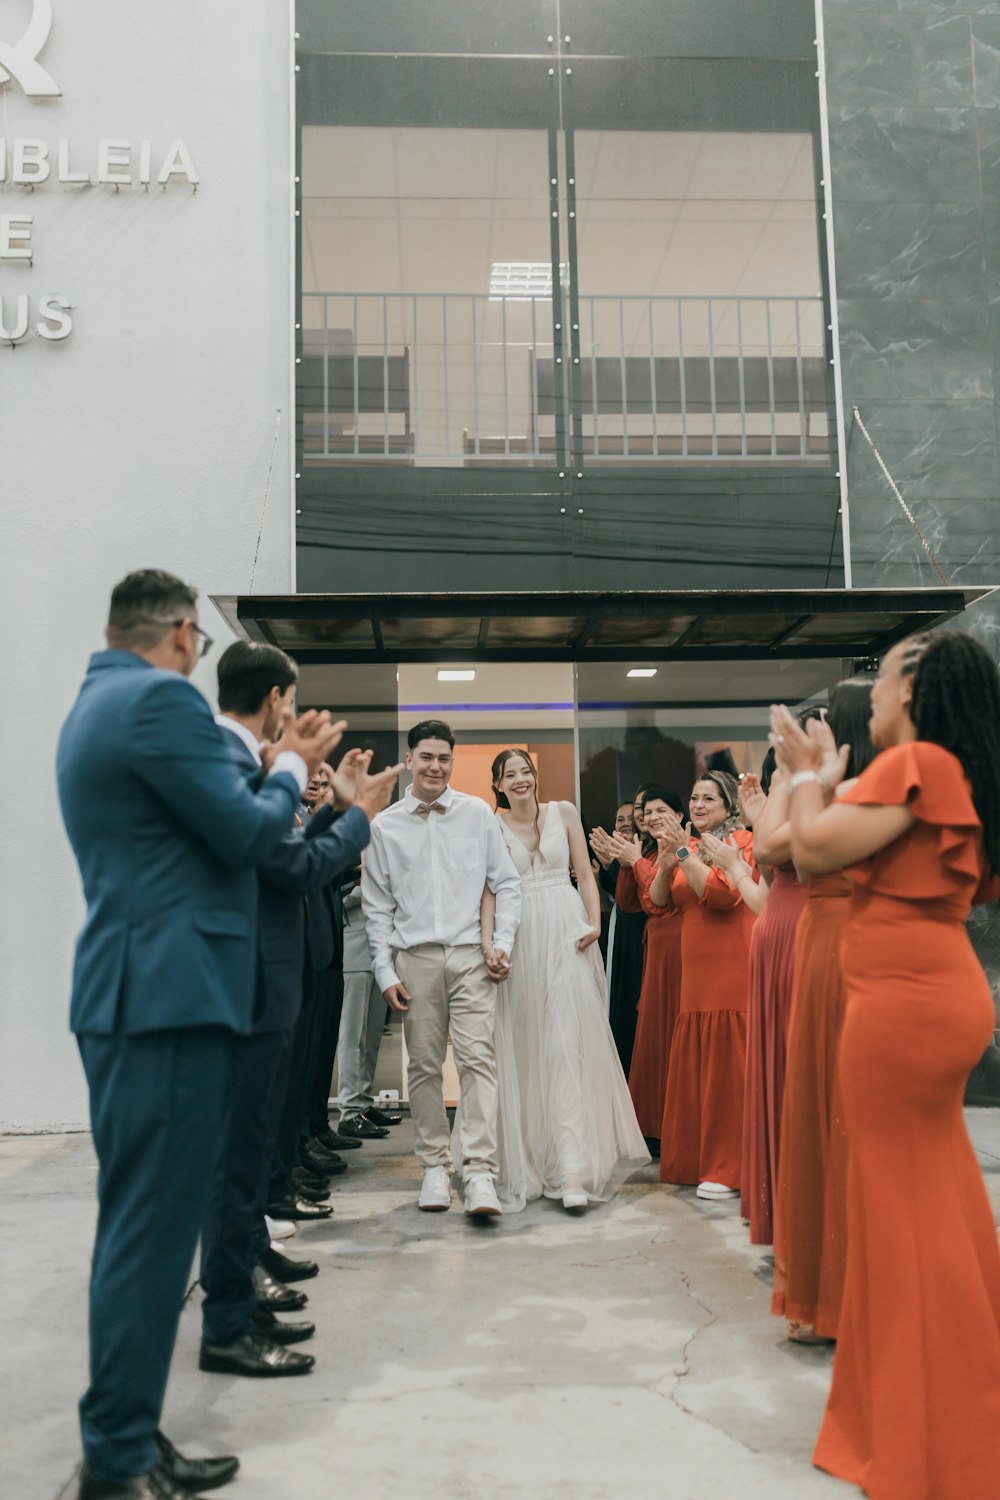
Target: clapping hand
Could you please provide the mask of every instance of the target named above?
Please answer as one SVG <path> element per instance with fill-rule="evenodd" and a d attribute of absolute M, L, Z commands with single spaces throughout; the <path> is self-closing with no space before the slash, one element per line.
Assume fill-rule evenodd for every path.
<path fill-rule="evenodd" d="M 282 712 L 282 729 L 278 749 L 291 751 L 300 755 L 306 765 L 309 775 L 314 774 L 340 742 L 347 727 L 347 721 L 340 720 L 333 724 L 329 711 L 308 710 L 296 720 L 290 707 Z"/>
<path fill-rule="evenodd" d="M 767 803 L 767 795 L 762 789 L 759 777 L 756 773 L 748 773 L 742 777 L 739 787 L 739 797 L 740 807 L 746 822 L 752 826 L 761 816 Z"/>
<path fill-rule="evenodd" d="M 813 771 L 818 774 L 825 789 L 829 792 L 842 780 L 846 772 L 850 751 L 847 745 L 838 748 L 829 724 L 825 720 L 813 719 L 803 728 L 785 705 L 772 705 L 770 741 L 775 750 L 776 761 L 783 773 L 790 776 L 802 771 Z"/>
<path fill-rule="evenodd" d="M 678 849 L 687 846 L 689 839 L 689 832 L 679 815 L 671 810 L 664 810 L 654 814 L 648 821 L 649 831 L 657 842 L 660 860 L 669 859 L 675 856 Z"/>
<path fill-rule="evenodd" d="M 615 858 L 611 838 L 603 828 L 597 827 L 591 831 L 590 846 L 597 859 L 605 869 L 612 863 Z"/>
<path fill-rule="evenodd" d="M 634 866 L 642 854 L 642 842 L 638 835 L 628 838 L 616 832 L 608 837 L 613 858 L 623 865 L 630 867 Z"/>

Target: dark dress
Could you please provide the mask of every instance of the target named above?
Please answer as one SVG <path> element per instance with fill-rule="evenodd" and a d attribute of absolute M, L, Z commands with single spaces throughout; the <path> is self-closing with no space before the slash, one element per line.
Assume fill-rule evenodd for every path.
<path fill-rule="evenodd" d="M 616 1046 L 625 1076 L 629 1076 L 637 1022 L 637 1011 L 642 983 L 644 960 L 643 936 L 646 923 L 632 870 L 615 862 L 600 874 L 601 885 L 613 895 L 617 911 L 610 981 L 610 1003 L 609 1018 Z"/>

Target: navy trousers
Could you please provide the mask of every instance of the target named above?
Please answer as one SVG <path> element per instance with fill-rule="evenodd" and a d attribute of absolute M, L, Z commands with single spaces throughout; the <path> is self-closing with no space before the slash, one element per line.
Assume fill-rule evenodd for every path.
<path fill-rule="evenodd" d="M 182 1303 L 204 1217 L 213 1163 L 204 1141 L 220 1139 L 228 1104 L 234 1034 L 217 1026 L 125 1036 L 79 1036 L 78 1043 L 89 1087 L 93 1139 L 98 1158 L 98 1221 L 90 1283 L 90 1385 L 80 1404 L 83 1451 L 88 1466 L 99 1479 L 116 1482 L 146 1473 L 158 1460 L 153 1438 L 158 1427 Z"/>
<path fill-rule="evenodd" d="M 267 1200 L 269 1204 L 295 1195 L 290 1173 L 300 1162 L 302 1137 L 307 1127 L 308 1104 L 307 1093 L 312 1076 L 312 1046 L 315 1028 L 316 983 L 312 970 L 304 971 L 303 1004 L 293 1027 L 282 1094 L 280 1119 L 277 1128 Z"/>
<path fill-rule="evenodd" d="M 204 1342 L 224 1346 L 252 1332 L 256 1300 L 252 1274 L 259 1255 L 263 1210 L 262 1169 L 268 1160 L 267 1145 L 270 1100 L 281 1058 L 288 1046 L 287 1030 L 235 1038 L 230 1106 L 216 1159 L 202 1239 L 200 1280 L 205 1294 L 202 1311 Z"/>

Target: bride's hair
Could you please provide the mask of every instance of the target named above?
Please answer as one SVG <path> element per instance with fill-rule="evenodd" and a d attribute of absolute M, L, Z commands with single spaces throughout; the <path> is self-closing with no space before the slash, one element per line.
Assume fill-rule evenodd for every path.
<path fill-rule="evenodd" d="M 509 760 L 515 756 L 521 758 L 529 768 L 534 785 L 535 818 L 534 824 L 539 846 L 537 852 L 544 863 L 540 848 L 539 807 L 538 794 L 538 776 L 537 769 L 528 751 L 513 748 L 509 748 L 500 752 L 493 761 L 491 769 L 492 786 L 497 807 L 510 809 L 510 804 L 506 795 L 499 790 L 499 783 Z"/>

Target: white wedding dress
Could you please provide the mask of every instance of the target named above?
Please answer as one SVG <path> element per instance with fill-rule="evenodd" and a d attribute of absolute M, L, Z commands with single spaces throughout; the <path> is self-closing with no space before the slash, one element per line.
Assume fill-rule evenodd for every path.
<path fill-rule="evenodd" d="M 541 825 L 539 850 L 533 857 L 498 814 L 505 841 L 521 877 L 522 913 L 513 953 L 511 977 L 497 989 L 495 1038 L 499 1092 L 498 1129 L 499 1166 L 498 1193 L 505 1208 L 518 1209 L 542 1195 L 559 1199 L 566 1189 L 584 1190 L 590 1200 L 606 1200 L 614 1193 L 616 1177 L 651 1160 L 638 1124 L 608 1020 L 604 972 L 597 942 L 580 953 L 575 942 L 591 929 L 583 901 L 570 879 L 569 843 L 558 803 L 549 802 Z"/>

